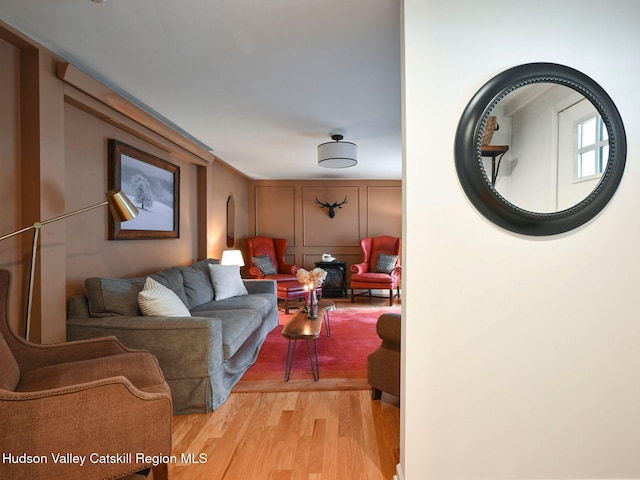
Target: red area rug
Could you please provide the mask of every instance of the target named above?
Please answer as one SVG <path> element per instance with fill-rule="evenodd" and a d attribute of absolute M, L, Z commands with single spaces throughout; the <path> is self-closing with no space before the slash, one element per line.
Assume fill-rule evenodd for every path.
<path fill-rule="evenodd" d="M 281 335 L 282 327 L 292 316 L 281 314 L 280 321 L 281 325 L 270 332 L 262 347 L 256 362 L 245 374 L 233 391 L 238 392 L 345 389 L 369 389 L 366 379 L 367 356 L 379 346 L 381 341 L 376 332 L 376 321 L 382 313 L 400 313 L 400 307 L 341 309 L 339 307 L 330 313 L 331 336 L 327 337 L 325 327 L 317 341 L 320 380 L 316 382 L 313 378 L 306 342 L 298 340 L 290 380 L 285 383 L 284 378 L 288 341 Z"/>

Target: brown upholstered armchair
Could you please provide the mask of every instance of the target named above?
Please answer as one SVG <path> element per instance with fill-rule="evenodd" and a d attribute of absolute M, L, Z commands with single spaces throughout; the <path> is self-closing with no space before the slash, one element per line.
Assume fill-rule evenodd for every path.
<path fill-rule="evenodd" d="M 380 347 L 368 356 L 367 369 L 367 374 L 368 382 L 372 388 L 372 398 L 375 400 L 380 399 L 382 392 L 386 392 L 398 397 L 400 396 L 401 320 L 401 314 L 387 313 L 381 315 L 378 319 L 376 327 L 378 335 L 382 340 Z"/>
<path fill-rule="evenodd" d="M 360 245 L 363 255 L 363 262 L 351 266 L 351 301 L 354 302 L 356 296 L 365 295 L 372 296 L 372 290 L 389 290 L 389 304 L 392 305 L 395 297 L 400 298 L 401 261 L 401 238 L 389 236 L 362 238 Z M 365 289 L 366 291 L 355 295 L 355 289 Z M 398 294 L 393 294 L 395 289 Z"/>
<path fill-rule="evenodd" d="M 109 337 L 49 345 L 36 345 L 18 337 L 12 332 L 7 320 L 8 272 L 0 269 L 0 449 L 5 457 L 0 464 L 0 478 L 63 478 L 67 479 L 118 478 L 152 467 L 154 480 L 168 478 L 167 459 L 157 457 L 171 455 L 172 400 L 170 391 L 155 357 L 146 351 L 128 349 L 113 337 Z M 85 463 L 63 463 L 55 456 L 69 453 Z M 26 463 L 19 459 L 24 454 L 41 462 Z M 105 463 L 107 454 L 121 461 Z M 8 455 L 17 457 L 16 463 L 9 459 Z"/>
<path fill-rule="evenodd" d="M 285 256 L 288 245 L 287 240 L 262 236 L 256 236 L 247 240 L 248 255 L 250 263 L 249 276 L 252 278 L 265 278 L 275 280 L 278 282 L 287 281 L 297 281 L 296 273 L 300 266 L 293 264 L 288 264 L 285 259 Z"/>

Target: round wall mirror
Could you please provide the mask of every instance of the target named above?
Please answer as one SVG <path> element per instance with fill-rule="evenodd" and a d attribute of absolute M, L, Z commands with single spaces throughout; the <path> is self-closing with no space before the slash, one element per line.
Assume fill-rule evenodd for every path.
<path fill-rule="evenodd" d="M 464 191 L 478 211 L 495 223 L 508 230 L 527 235 L 552 235 L 574 229 L 596 216 L 610 200 L 621 180 L 626 160 L 626 136 L 619 112 L 607 93 L 594 81 L 575 69 L 551 63 L 533 63 L 515 67 L 501 73 L 485 84 L 470 101 L 463 113 L 457 130 L 455 142 L 455 159 L 457 172 Z"/>

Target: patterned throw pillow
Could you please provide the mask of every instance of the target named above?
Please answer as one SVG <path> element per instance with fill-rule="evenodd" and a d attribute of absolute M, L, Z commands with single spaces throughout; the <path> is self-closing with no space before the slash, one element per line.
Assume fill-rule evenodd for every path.
<path fill-rule="evenodd" d="M 398 255 L 390 255 L 385 253 L 381 253 L 378 258 L 375 268 L 374 272 L 379 273 L 383 273 L 390 274 L 396 264 L 398 259 Z"/>
<path fill-rule="evenodd" d="M 147 276 L 143 290 L 138 293 L 138 300 L 139 308 L 145 316 L 178 317 L 190 317 L 191 315 L 188 309 L 176 293 Z"/>
<path fill-rule="evenodd" d="M 255 266 L 265 275 L 272 275 L 277 274 L 277 271 L 271 260 L 271 258 L 268 254 L 256 257 L 252 257 L 252 261 Z"/>

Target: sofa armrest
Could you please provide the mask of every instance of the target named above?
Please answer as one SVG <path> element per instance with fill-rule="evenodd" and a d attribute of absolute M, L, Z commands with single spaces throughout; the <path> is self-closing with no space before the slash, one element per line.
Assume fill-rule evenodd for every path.
<path fill-rule="evenodd" d="M 393 313 L 384 313 L 378 319 L 376 329 L 378 336 L 382 339 L 384 347 L 400 350 L 401 338 L 401 315 Z"/>
<path fill-rule="evenodd" d="M 264 293 L 268 293 L 276 295 L 277 291 L 277 284 L 275 280 L 269 279 L 243 279 L 244 284 L 249 294 Z"/>
<path fill-rule="evenodd" d="M 223 363 L 222 325 L 220 319 L 204 317 L 161 317 L 141 316 L 137 317 L 119 316 L 97 318 L 68 318 L 67 323 L 67 339 L 75 340 L 114 335 L 126 346 L 130 348 L 147 350 L 156 356 L 167 379 L 198 377 L 208 376 L 212 368 Z"/>

